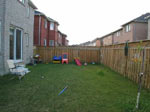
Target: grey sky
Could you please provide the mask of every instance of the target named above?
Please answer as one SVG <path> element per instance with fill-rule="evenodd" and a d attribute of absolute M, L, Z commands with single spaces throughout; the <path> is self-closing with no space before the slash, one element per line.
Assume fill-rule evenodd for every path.
<path fill-rule="evenodd" d="M 117 30 L 123 24 L 139 16 L 148 12 L 150 12 L 150 0 L 32 0 L 34 3 L 38 8 L 38 10 L 44 13 L 48 16 L 56 20 L 60 23 L 59 30 L 63 33 L 67 34 L 68 36 L 69 42 L 70 40 L 69 44 L 77 44 L 91 40 L 95 39 L 96 37 L 100 37 L 113 31 Z"/>

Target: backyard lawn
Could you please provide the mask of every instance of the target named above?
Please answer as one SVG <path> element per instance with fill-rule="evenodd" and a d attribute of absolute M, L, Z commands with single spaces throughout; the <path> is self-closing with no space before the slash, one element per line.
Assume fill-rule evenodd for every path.
<path fill-rule="evenodd" d="M 74 64 L 65 65 L 57 64 L 40 64 L 36 66 L 28 66 L 31 72 L 24 77 L 20 82 L 17 77 L 12 76 L 14 75 L 8 75 L 0 78 L 0 112 L 134 112 L 135 103 L 137 94 L 137 85 L 131 81 L 123 77 L 119 74 L 115 72 L 110 70 L 110 69 L 100 65 L 77 66 Z M 142 89 L 140 104 L 140 110 L 136 112 L 150 112 L 150 91 Z M 68 86 L 67 90 L 59 96 L 58 95 L 65 86 Z"/>

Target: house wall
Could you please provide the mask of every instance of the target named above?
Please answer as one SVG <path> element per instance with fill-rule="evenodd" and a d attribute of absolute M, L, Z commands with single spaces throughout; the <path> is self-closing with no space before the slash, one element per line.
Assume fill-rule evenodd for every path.
<path fill-rule="evenodd" d="M 58 24 L 54 23 L 54 30 L 50 30 L 50 26 L 49 29 L 49 40 L 54 40 L 54 46 L 57 46 L 57 34 L 58 36 L 57 31 L 57 25 Z M 49 26 L 51 24 L 50 20 L 49 22 Z"/>
<path fill-rule="evenodd" d="M 122 41 L 123 37 L 123 30 L 119 30 L 120 34 L 120 36 L 117 36 L 117 32 L 119 31 L 114 32 L 113 35 L 113 44 L 118 44 L 124 42 Z"/>
<path fill-rule="evenodd" d="M 148 24 L 146 23 L 133 23 L 134 29 L 133 41 L 142 40 L 143 40 L 147 39 L 148 33 Z"/>
<path fill-rule="evenodd" d="M 3 73 L 7 73 L 9 69 L 8 68 L 7 61 L 9 58 L 9 32 L 10 26 L 13 26 L 22 29 L 23 33 L 23 51 L 23 60 L 26 64 L 30 62 L 30 57 L 33 56 L 33 32 L 34 16 L 34 11 L 30 6 L 30 17 L 27 16 L 28 6 L 29 8 L 28 1 L 28 0 L 25 1 L 25 4 L 21 4 L 18 0 L 5 0 L 6 4 L 5 16 L 3 16 L 7 19 L 5 19 L 4 28 L 4 43 L 3 41 L 4 46 L 3 47 L 3 51 L 6 51 L 3 53 L 4 61 L 4 66 Z M 29 34 L 29 46 L 27 46 L 27 41 L 26 37 L 27 35 L 25 34 Z"/>
<path fill-rule="evenodd" d="M 40 28 L 39 30 L 40 25 L 39 27 L 40 22 L 41 21 L 39 21 L 41 17 L 37 15 L 35 15 L 34 18 L 34 44 L 35 46 L 40 45 L 39 41 L 40 37 L 39 34 L 40 34 L 39 32 Z"/>
<path fill-rule="evenodd" d="M 125 43 L 126 41 L 133 42 L 133 34 L 134 30 L 133 27 L 133 23 L 131 23 L 130 26 L 131 30 L 128 32 L 125 31 L 125 25 L 123 28 L 123 35 L 120 37 L 123 38 L 119 40 L 119 43 Z"/>
<path fill-rule="evenodd" d="M 65 40 L 66 38 L 63 34 L 62 39 L 62 45 L 65 46 Z"/>
<path fill-rule="evenodd" d="M 45 46 L 44 43 L 45 38 L 47 41 L 48 35 L 48 28 L 49 30 L 48 25 L 48 20 L 47 22 L 47 28 L 45 28 L 45 20 L 47 20 L 44 16 L 41 16 L 41 30 L 40 35 L 41 39 L 40 44 L 41 46 Z"/>
<path fill-rule="evenodd" d="M 5 2 L 7 1 L 3 0 L 0 0 L 0 16 L 1 26 L 0 30 L 1 28 L 0 39 L 0 75 L 3 74 L 4 74 L 4 68 L 5 70 L 4 65 L 4 41 L 5 43 L 4 36 L 4 30 L 5 16 Z"/>
<path fill-rule="evenodd" d="M 62 35 L 59 31 L 57 36 L 58 38 L 58 46 L 62 46 Z"/>
<path fill-rule="evenodd" d="M 106 45 L 111 45 L 112 44 L 112 40 L 113 36 L 111 35 L 109 35 L 104 38 L 103 39 L 103 43 L 104 47 Z"/>
<path fill-rule="evenodd" d="M 101 44 L 101 40 L 99 39 L 97 40 L 96 41 L 96 46 L 103 46 Z"/>

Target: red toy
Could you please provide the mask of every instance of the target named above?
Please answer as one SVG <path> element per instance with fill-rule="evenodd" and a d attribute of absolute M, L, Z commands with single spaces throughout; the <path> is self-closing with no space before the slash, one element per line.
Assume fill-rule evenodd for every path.
<path fill-rule="evenodd" d="M 68 53 L 63 53 L 62 56 L 62 64 L 66 63 L 67 65 L 68 63 Z"/>

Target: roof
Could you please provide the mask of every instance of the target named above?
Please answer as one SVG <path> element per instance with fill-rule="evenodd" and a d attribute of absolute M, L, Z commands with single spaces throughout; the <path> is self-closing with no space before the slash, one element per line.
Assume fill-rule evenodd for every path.
<path fill-rule="evenodd" d="M 150 13 L 145 13 L 147 14 L 144 14 L 126 23 L 121 26 L 123 26 L 128 24 L 132 22 L 140 22 L 147 23 L 147 22 L 150 17 Z"/>
<path fill-rule="evenodd" d="M 39 11 L 35 11 L 35 15 L 45 16 L 43 17 L 47 18 L 48 21 L 56 23 L 59 25 L 59 23 L 55 20 L 51 18 L 46 16 L 45 14 Z"/>
<path fill-rule="evenodd" d="M 59 26 L 59 23 L 55 20 L 51 19 L 53 18 L 48 17 L 48 19 L 49 21 L 57 23 Z"/>
<path fill-rule="evenodd" d="M 63 33 L 61 34 L 67 37 L 67 35 Z"/>
<path fill-rule="evenodd" d="M 47 17 L 44 13 L 37 11 L 35 11 L 35 15 L 39 15 L 44 16 L 47 18 Z"/>
<path fill-rule="evenodd" d="M 37 7 L 35 6 L 31 0 L 29 0 L 28 4 L 34 9 L 37 9 Z"/>

